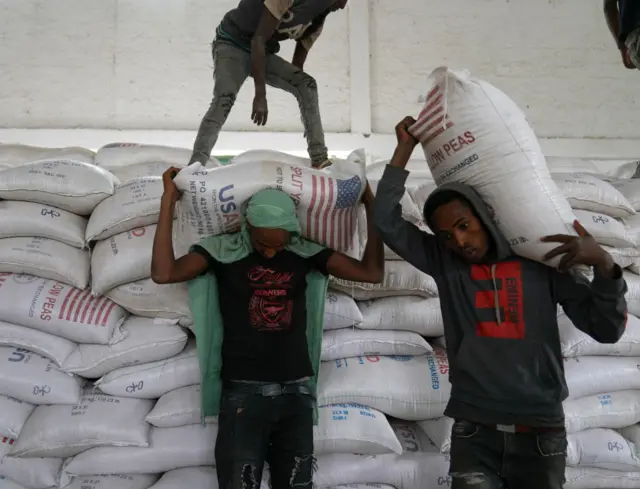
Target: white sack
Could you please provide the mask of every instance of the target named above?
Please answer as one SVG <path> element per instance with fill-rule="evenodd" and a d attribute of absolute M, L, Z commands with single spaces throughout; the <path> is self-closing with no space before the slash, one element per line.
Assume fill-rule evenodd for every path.
<path fill-rule="evenodd" d="M 0 346 L 5 346 L 22 348 L 46 357 L 54 361 L 57 366 L 61 366 L 73 351 L 77 349 L 77 344 L 64 338 L 39 331 L 34 329 L 0 321 Z"/>
<path fill-rule="evenodd" d="M 80 398 L 82 381 L 76 377 L 60 370 L 53 361 L 20 348 L 0 347 L 0 394 L 12 397 L 33 404 L 76 404 Z"/>
<path fill-rule="evenodd" d="M 149 278 L 139 281 L 133 282 L 119 286 L 107 292 L 106 296 L 132 314 L 139 316 L 170 319 L 177 319 L 190 323 L 191 319 L 188 297 L 188 283 L 164 284 L 156 284 Z"/>
<path fill-rule="evenodd" d="M 0 272 L 6 272 L 32 275 L 55 280 L 83 289 L 88 286 L 90 273 L 90 251 L 82 250 L 61 242 L 46 238 L 34 237 L 0 238 Z"/>
<path fill-rule="evenodd" d="M 386 484 L 370 483 L 365 484 L 343 484 L 327 486 L 319 486 L 320 489 L 397 489 L 390 485 Z"/>
<path fill-rule="evenodd" d="M 390 453 L 401 454 L 403 449 L 385 415 L 374 409 L 366 406 L 355 404 L 337 404 L 319 407 L 319 423 L 314 428 L 314 454 L 318 455 L 330 453 L 355 453 L 372 455 Z"/>
<path fill-rule="evenodd" d="M 104 393 L 115 396 L 129 397 L 145 399 L 156 399 L 169 392 L 178 388 L 199 383 L 201 378 L 195 341 L 190 341 L 186 348 L 179 355 L 160 361 L 121 368 L 110 372 L 95 383 Z"/>
<path fill-rule="evenodd" d="M 640 161 L 630 161 L 632 162 L 627 162 L 617 167 L 613 174 L 616 178 L 621 179 L 632 179 L 636 174 Z"/>
<path fill-rule="evenodd" d="M 614 217 L 621 218 L 628 217 L 635 214 L 633 207 L 620 191 L 615 188 L 609 183 L 601 179 L 596 176 L 582 173 L 567 173 L 563 174 L 553 174 L 553 180 L 574 209 L 586 210 L 597 213 L 602 213 Z"/>
<path fill-rule="evenodd" d="M 640 179 L 632 179 L 630 180 L 611 180 L 610 182 L 613 187 L 620 191 L 620 192 L 627 200 L 635 211 L 640 210 Z"/>
<path fill-rule="evenodd" d="M 635 243 L 628 239 L 626 227 L 621 221 L 604 214 L 581 210 L 574 210 L 576 217 L 581 224 L 585 229 L 596 241 L 602 245 L 618 248 L 622 248 L 635 247 Z"/>
<path fill-rule="evenodd" d="M 565 360 L 565 372 L 569 393 L 569 399 L 574 399 L 600 393 L 627 390 L 640 390 L 640 357 L 588 356 L 577 358 L 570 358 Z"/>
<path fill-rule="evenodd" d="M 374 330 L 403 330 L 415 332 L 423 336 L 432 337 L 444 335 L 444 328 L 439 297 L 427 298 L 415 296 L 395 297 L 383 298 L 359 303 L 363 317 L 363 321 L 358 327 L 363 329 Z"/>
<path fill-rule="evenodd" d="M 92 297 L 89 289 L 83 290 L 58 282 L 29 275 L 7 274 L 0 273 L 0 320 L 14 324 L 35 329 L 80 343 L 108 344 L 122 340 L 119 328 L 126 316 L 126 312 L 106 297 Z"/>
<path fill-rule="evenodd" d="M 593 429 L 567 435 L 567 466 L 574 466 L 587 467 L 628 472 L 640 472 L 640 458 L 635 452 L 635 445 L 627 440 L 619 433 L 610 429 Z"/>
<path fill-rule="evenodd" d="M 596 428 L 605 428 L 616 429 L 632 425 L 640 421 L 640 397 L 637 390 L 627 390 L 593 395 L 564 401 L 563 406 L 565 413 L 565 424 L 567 432 L 571 433 Z"/>
<path fill-rule="evenodd" d="M 366 186 L 364 161 L 354 154 L 351 161 L 337 162 L 327 169 L 320 171 L 298 166 L 259 160 L 250 165 L 231 165 L 205 170 L 198 162 L 182 170 L 174 180 L 179 190 L 184 192 L 175 211 L 178 219 L 176 249 L 177 255 L 185 254 L 191 245 L 198 242 L 201 238 L 237 230 L 240 224 L 244 205 L 253 194 L 265 188 L 278 188 L 291 195 L 298 204 L 297 208 L 303 236 L 339 251 L 346 252 L 352 249 L 357 225 L 357 206 Z M 252 178 L 247 178 L 248 167 Z"/>
<path fill-rule="evenodd" d="M 114 194 L 101 202 L 93 211 L 86 227 L 86 241 L 101 241 L 121 233 L 152 224 L 157 223 L 160 210 L 160 202 L 164 189 L 161 177 L 142 177 L 116 186 Z"/>
<path fill-rule="evenodd" d="M 638 317 L 640 316 L 640 276 L 636 274 L 625 271 L 623 274 L 628 287 L 628 291 L 625 297 L 627 301 L 628 307 L 628 312 Z"/>
<path fill-rule="evenodd" d="M 77 405 L 38 406 L 23 427 L 19 437 L 10 452 L 11 456 L 28 458 L 39 457 L 62 458 L 71 457 L 91 448 L 105 446 L 128 447 L 148 447 L 150 425 L 144 421 L 154 404 L 151 400 L 132 399 L 112 397 L 87 389 Z"/>
<path fill-rule="evenodd" d="M 183 167 L 188 164 L 192 153 L 190 149 L 167 146 L 142 144 L 134 143 L 110 143 L 100 148 L 97 152 L 94 159 L 96 165 L 111 170 L 119 170 L 129 166 L 145 163 L 166 163 L 176 167 Z M 209 166 L 216 160 L 210 159 Z"/>
<path fill-rule="evenodd" d="M 626 233 L 628 240 L 634 244 L 634 246 L 640 246 L 640 214 L 637 214 L 626 219 L 622 220 L 625 226 Z"/>
<path fill-rule="evenodd" d="M 148 177 L 161 177 L 166 171 L 172 167 L 177 167 L 181 168 L 186 165 L 172 165 L 171 163 L 157 162 L 148 162 L 146 163 L 136 163 L 128 166 L 111 168 L 109 171 L 117 177 L 121 184 L 124 184 L 132 180 Z"/>
<path fill-rule="evenodd" d="M 179 327 L 169 324 L 154 324 L 154 319 L 131 316 L 127 319 L 122 328 L 126 338 L 122 341 L 113 345 L 81 344 L 64 363 L 63 370 L 74 373 L 86 378 L 96 379 L 114 370 L 132 365 L 143 364 L 166 359 L 175 356 L 183 350 L 187 342 L 187 334 Z"/>
<path fill-rule="evenodd" d="M 53 487 L 58 487 L 59 474 L 63 461 L 60 459 L 47 458 L 37 459 L 19 459 L 6 456 L 9 452 L 15 440 L 4 438 L 0 438 L 0 477 L 6 477 L 14 481 L 27 489 L 47 489 Z M 0 480 L 0 488 L 3 484 Z"/>
<path fill-rule="evenodd" d="M 359 357 L 367 355 L 379 355 L 390 356 L 399 355 L 420 356 L 433 350 L 425 339 L 416 333 L 405 331 L 377 331 L 367 330 L 342 329 L 323 332 L 321 360 L 326 361 L 339 360 L 337 359 Z"/>
<path fill-rule="evenodd" d="M 571 321 L 565 314 L 558 315 L 558 324 L 563 357 L 577 357 L 590 355 L 605 356 L 627 356 L 640 357 L 640 319 L 628 313 L 626 327 L 624 333 L 618 342 L 613 344 L 605 344 L 599 343 L 588 335 L 575 327 Z"/>
<path fill-rule="evenodd" d="M 85 232 L 87 224 L 87 219 L 67 211 L 37 203 L 17 201 L 0 201 L 0 238 L 19 237 L 42 237 L 58 241 L 77 248 L 83 248 L 85 244 Z"/>
<path fill-rule="evenodd" d="M 385 266 L 384 282 L 377 284 L 354 282 L 330 277 L 330 286 L 358 300 L 368 300 L 385 297 L 402 296 L 436 297 L 438 293 L 436 283 L 432 277 L 418 270 L 407 262 L 401 261 L 386 261 Z"/>
<path fill-rule="evenodd" d="M 99 296 L 120 285 L 148 278 L 151 274 L 151 263 L 153 243 L 156 229 L 156 224 L 120 233 L 106 240 L 97 242 L 94 248 L 91 259 L 92 283 L 92 293 Z"/>
<path fill-rule="evenodd" d="M 35 202 L 63 209 L 78 215 L 89 215 L 99 202 L 113 194 L 114 190 L 114 184 L 118 181 L 110 173 L 91 164 L 65 159 L 53 159 L 33 162 L 16 167 L 4 169 L 0 176 L 0 199 L 15 200 Z"/>
<path fill-rule="evenodd" d="M 438 452 L 418 426 L 412 423 L 393 423 L 393 427 L 404 449 L 403 454 L 366 455 L 332 454 L 318 456 L 318 469 L 314 476 L 314 482 L 318 487 L 335 486 L 340 487 L 339 484 L 363 484 L 370 483 L 385 484 L 402 489 L 434 489 L 450 486 L 451 480 L 448 474 L 449 466 L 449 456 Z"/>
<path fill-rule="evenodd" d="M 296 156 L 291 154 L 275 150 L 263 149 L 251 150 L 243 152 L 233 157 L 229 162 L 229 164 L 239 165 L 242 164 L 254 164 L 258 162 L 278 163 L 301 167 L 310 167 L 311 165 L 309 158 Z"/>
<path fill-rule="evenodd" d="M 146 474 L 146 475 L 139 474 L 135 475 L 104 475 L 72 478 L 70 485 L 65 486 L 65 489 L 147 489 L 151 486 L 158 480 L 159 476 Z"/>
<path fill-rule="evenodd" d="M 564 489 L 640 489 L 640 473 L 636 472 L 623 472 L 592 468 L 585 468 L 567 467 L 565 473 L 565 480 Z"/>
<path fill-rule="evenodd" d="M 201 422 L 201 391 L 200 384 L 193 385 L 182 387 L 164 394 L 157 402 L 152 410 L 146 418 L 146 422 L 154 426 L 161 428 L 167 428 L 183 426 L 193 424 L 197 424 Z"/>
<path fill-rule="evenodd" d="M 417 422 L 420 427 L 427 435 L 433 444 L 443 453 L 449 453 L 451 445 L 451 437 L 454 421 L 454 419 L 445 416 L 435 419 Z"/>
<path fill-rule="evenodd" d="M 35 406 L 20 400 L 8 396 L 0 395 L 0 438 L 6 437 L 15 439 L 17 438 L 25 422 L 35 408 Z"/>
<path fill-rule="evenodd" d="M 474 78 L 466 71 L 454 71 L 441 66 L 431 73 L 429 91 L 424 108 L 410 131 L 421 143 L 430 169 L 438 185 L 450 182 L 466 183 L 477 189 L 483 199 L 495 212 L 498 226 L 517 254 L 539 261 L 554 245 L 539 242 L 543 235 L 573 233 L 571 225 L 575 218 L 570 207 L 552 180 L 539 144 L 522 111 L 508 96 L 488 83 Z"/>
<path fill-rule="evenodd" d="M 214 467 L 190 467 L 173 470 L 165 473 L 157 483 L 148 489 L 197 489 L 201 488 L 205 489 L 219 489 L 216 471 Z M 265 467 L 261 489 L 270 489 L 267 480 L 267 471 Z"/>
<path fill-rule="evenodd" d="M 0 476 L 0 489 L 26 489 L 25 487 L 9 479 L 4 476 Z"/>
<path fill-rule="evenodd" d="M 581 158 L 551 157 L 547 157 L 546 160 L 549 170 L 552 174 L 559 173 L 574 173 L 578 172 L 583 173 L 600 173 L 598 166 L 593 162 L 589 160 Z"/>
<path fill-rule="evenodd" d="M 151 428 L 149 448 L 121 447 L 100 447 L 91 449 L 76 456 L 66 465 L 64 472 L 70 475 L 89 475 L 105 473 L 114 474 L 133 474 L 160 473 L 180 468 L 212 465 L 215 459 L 214 450 L 217 433 L 217 424 L 205 426 L 199 424 L 174 428 Z"/>
<path fill-rule="evenodd" d="M 332 330 L 357 326 L 363 321 L 362 314 L 358 306 L 352 298 L 345 294 L 340 292 L 329 290 L 326 295 L 324 318 L 324 330 Z"/>
<path fill-rule="evenodd" d="M 407 420 L 423 420 L 442 416 L 450 395 L 451 386 L 448 379 L 449 367 L 445 352 L 440 349 L 428 354 L 415 357 L 402 356 L 390 357 L 369 356 L 322 362 L 319 377 L 319 404 L 357 403 L 370 406 L 388 415 Z"/>
<path fill-rule="evenodd" d="M 18 144 L 0 144 L 0 166 L 8 166 L 10 167 L 23 165 L 23 164 L 44 159 L 67 159 L 86 163 L 93 164 L 95 153 L 89 149 L 77 147 L 69 147 L 57 148 L 41 147 Z"/>
<path fill-rule="evenodd" d="M 614 262 L 623 269 L 628 268 L 632 271 L 636 267 L 640 265 L 640 250 L 633 248 L 613 248 L 606 246 L 602 246 L 611 256 Z"/>

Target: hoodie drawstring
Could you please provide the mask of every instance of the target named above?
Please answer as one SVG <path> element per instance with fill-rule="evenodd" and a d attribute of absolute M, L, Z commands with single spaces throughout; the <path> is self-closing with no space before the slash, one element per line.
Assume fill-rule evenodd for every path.
<path fill-rule="evenodd" d="M 494 263 L 491 267 L 491 276 L 493 284 L 494 296 L 494 304 L 497 321 L 499 326 L 501 324 L 500 301 L 499 302 L 498 290 L 495 272 L 496 270 L 496 266 Z"/>

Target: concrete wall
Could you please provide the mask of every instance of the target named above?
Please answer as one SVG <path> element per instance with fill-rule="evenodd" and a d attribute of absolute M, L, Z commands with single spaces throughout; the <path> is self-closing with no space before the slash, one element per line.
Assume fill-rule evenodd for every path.
<path fill-rule="evenodd" d="M 603 20 L 600 0 L 369 0 L 369 44 L 362 46 L 362 59 L 349 60 L 349 14 L 345 11 L 330 15 L 325 32 L 310 55 L 307 68 L 318 80 L 326 132 L 350 131 L 350 70 L 367 69 L 366 56 L 370 50 L 372 132 L 389 133 L 398 118 L 419 112 L 418 96 L 424 93 L 429 71 L 442 64 L 466 68 L 505 89 L 526 111 L 540 137 L 603 138 L 637 138 L 640 125 L 640 73 L 625 71 Z M 0 0 L 0 128 L 100 128 L 194 130 L 210 100 L 212 83 L 210 44 L 217 21 L 237 0 L 15 0 Z M 299 131 L 301 126 L 294 98 L 271 89 L 269 131 Z M 254 130 L 249 118 L 253 88 L 250 80 L 245 84 L 225 130 Z M 287 43 L 282 56 L 291 57 L 292 43 Z"/>

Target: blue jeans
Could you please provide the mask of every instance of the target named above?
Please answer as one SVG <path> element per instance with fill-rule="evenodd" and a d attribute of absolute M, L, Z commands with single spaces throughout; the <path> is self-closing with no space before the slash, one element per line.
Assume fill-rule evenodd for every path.
<path fill-rule="evenodd" d="M 313 399 L 300 384 L 265 384 L 233 383 L 224 387 L 218 422 L 219 426 L 215 450 L 217 476 L 220 489 L 259 489 L 265 461 L 269 464 L 272 487 L 276 489 L 312 489 L 312 480 L 315 461 L 313 454 Z"/>
<path fill-rule="evenodd" d="M 524 433 L 508 433 L 459 419 L 454 424 L 452 431 L 450 473 L 452 481 L 451 489 L 562 489 L 564 483 L 567 443 L 565 429 Z"/>

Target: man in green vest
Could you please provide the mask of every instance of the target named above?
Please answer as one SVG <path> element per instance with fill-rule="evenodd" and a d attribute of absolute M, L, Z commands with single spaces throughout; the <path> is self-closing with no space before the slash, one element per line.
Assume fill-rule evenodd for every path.
<path fill-rule="evenodd" d="M 264 127 L 268 118 L 268 107 L 266 95 L 266 85 L 287 91 L 296 97 L 299 105 L 309 155 L 313 168 L 322 168 L 330 165 L 320 114 L 316 81 L 304 71 L 304 65 L 309 51 L 321 33 L 326 17 L 331 13 L 345 8 L 347 0 L 241 0 L 238 6 L 226 14 L 217 29 L 212 48 L 214 67 L 214 80 L 213 99 L 208 110 L 203 118 L 195 141 L 190 164 L 198 161 L 203 164 L 207 162 L 220 132 L 235 102 L 237 94 L 249 75 L 254 79 L 255 93 L 251 118 L 256 125 Z M 278 56 L 280 40 L 296 39 L 296 47 L 291 63 Z"/>
<path fill-rule="evenodd" d="M 381 239 L 373 227 L 371 210 L 374 197 L 368 185 L 362 199 L 367 213 L 368 237 L 362 260 L 357 260 L 302 238 L 294 200 L 284 192 L 273 189 L 261 190 L 250 199 L 242 227 L 238 232 L 204 239 L 186 255 L 175 260 L 172 242 L 172 226 L 178 193 L 172 178 L 177 169 L 170 169 L 164 176 L 164 192 L 153 248 L 151 275 L 155 283 L 164 284 L 189 281 L 189 293 L 202 375 L 203 418 L 218 415 L 218 431 L 215 456 L 220 489 L 259 489 L 265 461 L 269 463 L 272 487 L 279 489 L 311 489 L 315 460 L 313 454 L 313 424 L 317 421 L 316 389 L 320 360 L 325 299 L 329 274 L 342 279 L 360 282 L 378 283 L 382 281 L 384 270 L 384 253 Z"/>

